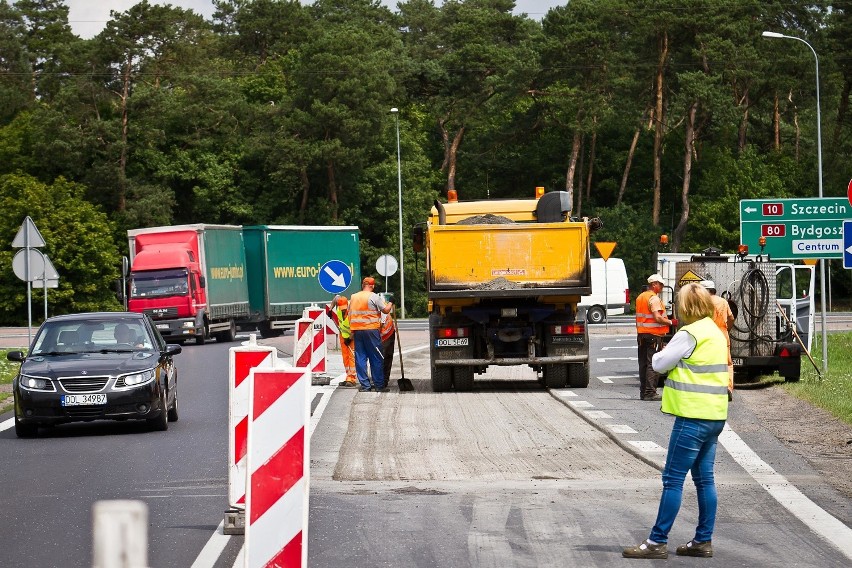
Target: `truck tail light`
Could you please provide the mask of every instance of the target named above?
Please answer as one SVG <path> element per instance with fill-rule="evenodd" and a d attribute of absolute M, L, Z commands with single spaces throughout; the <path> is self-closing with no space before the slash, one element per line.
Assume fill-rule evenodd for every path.
<path fill-rule="evenodd" d="M 627 289 L 625 289 L 625 304 L 629 304 L 631 300 L 630 297 L 630 292 L 629 288 Z"/>
<path fill-rule="evenodd" d="M 581 335 L 585 334 L 585 323 L 575 323 L 574 324 L 551 326 L 550 331 L 552 335 Z"/>
<path fill-rule="evenodd" d="M 457 338 L 468 337 L 470 336 L 469 328 L 460 327 L 462 328 L 438 328 L 435 332 L 436 338 L 441 339 Z"/>

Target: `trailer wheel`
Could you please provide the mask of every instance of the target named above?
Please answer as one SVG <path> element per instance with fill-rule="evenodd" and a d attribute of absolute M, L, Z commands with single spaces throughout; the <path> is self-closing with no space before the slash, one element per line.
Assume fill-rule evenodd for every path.
<path fill-rule="evenodd" d="M 284 329 L 273 329 L 268 322 L 262 322 L 258 327 L 261 337 L 265 339 L 270 338 L 278 337 L 284 334 Z"/>
<path fill-rule="evenodd" d="M 594 306 L 588 309 L 586 318 L 588 323 L 597 324 L 602 323 L 606 319 L 606 315 L 604 309 L 600 306 Z"/>
<path fill-rule="evenodd" d="M 453 368 L 453 383 L 456 391 L 472 391 L 474 384 L 474 368 L 467 366 L 457 366 Z"/>
<path fill-rule="evenodd" d="M 231 342 L 235 341 L 236 337 L 236 325 L 234 321 L 235 320 L 231 320 L 229 330 L 222 332 L 217 332 L 216 337 L 217 342 Z"/>
<path fill-rule="evenodd" d="M 195 336 L 195 341 L 196 345 L 204 345 L 206 341 L 206 329 L 204 329 L 201 334 Z"/>
<path fill-rule="evenodd" d="M 568 369 L 568 365 L 562 364 L 554 364 L 544 366 L 544 372 L 545 386 L 550 389 L 557 388 L 565 388 L 567 384 L 569 374 Z"/>
<path fill-rule="evenodd" d="M 452 369 L 448 366 L 437 366 L 433 364 L 431 367 L 431 378 L 432 390 L 435 392 L 445 392 L 451 390 L 453 382 L 452 377 Z"/>
<path fill-rule="evenodd" d="M 568 386 L 572 388 L 584 388 L 588 387 L 589 381 L 589 368 L 588 364 L 578 363 L 568 365 Z"/>

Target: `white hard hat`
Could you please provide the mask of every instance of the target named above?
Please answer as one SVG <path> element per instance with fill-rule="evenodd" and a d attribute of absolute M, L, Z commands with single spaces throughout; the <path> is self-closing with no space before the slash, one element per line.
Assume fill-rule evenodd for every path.
<path fill-rule="evenodd" d="M 657 282 L 663 284 L 665 284 L 663 278 L 660 274 L 656 273 L 648 277 L 647 281 L 649 284 L 652 283 Z"/>
<path fill-rule="evenodd" d="M 714 282 L 710 280 L 704 280 L 700 282 L 700 285 L 707 289 L 709 289 L 716 290 L 716 286 Z"/>

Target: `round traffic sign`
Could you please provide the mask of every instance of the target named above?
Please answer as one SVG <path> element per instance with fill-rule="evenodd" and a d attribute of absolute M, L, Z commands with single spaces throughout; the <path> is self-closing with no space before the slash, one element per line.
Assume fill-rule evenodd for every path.
<path fill-rule="evenodd" d="M 27 281 L 27 275 L 30 281 L 36 280 L 42 278 L 45 270 L 45 263 L 43 254 L 36 249 L 30 248 L 23 248 L 15 254 L 13 261 L 13 270 L 16 276 L 23 281 Z M 27 274 L 27 256 L 29 256 L 29 276 Z"/>
<path fill-rule="evenodd" d="M 847 197 L 850 203 L 851 206 L 852 204 L 852 180 L 851 178 L 847 188 Z"/>
<path fill-rule="evenodd" d="M 376 270 L 381 276 L 386 277 L 394 275 L 398 268 L 398 264 L 396 258 L 391 255 L 386 254 L 378 258 L 376 262 Z"/>
<path fill-rule="evenodd" d="M 318 275 L 318 280 L 321 287 L 327 292 L 331 294 L 337 294 L 347 289 L 351 283 L 352 275 L 352 271 L 348 265 L 342 261 L 338 260 L 330 260 L 323 264 Z"/>

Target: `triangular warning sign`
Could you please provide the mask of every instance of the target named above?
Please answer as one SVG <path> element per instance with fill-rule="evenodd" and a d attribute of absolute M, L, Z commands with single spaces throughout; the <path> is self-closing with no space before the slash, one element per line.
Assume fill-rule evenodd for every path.
<path fill-rule="evenodd" d="M 607 261 L 614 249 L 617 243 L 615 242 L 596 242 L 595 245 L 599 253 L 605 262 Z"/>
<path fill-rule="evenodd" d="M 679 286 L 683 286 L 689 283 L 700 282 L 705 279 L 701 277 L 690 270 L 685 273 L 678 282 Z"/>
<path fill-rule="evenodd" d="M 45 246 L 45 242 L 42 236 L 36 227 L 32 219 L 27 215 L 12 243 L 12 248 L 22 248 L 26 247 L 35 248 Z"/>

